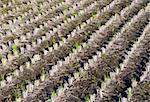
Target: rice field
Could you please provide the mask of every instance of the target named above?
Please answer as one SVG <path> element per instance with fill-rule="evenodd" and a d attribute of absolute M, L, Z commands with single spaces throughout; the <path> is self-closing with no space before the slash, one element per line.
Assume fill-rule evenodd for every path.
<path fill-rule="evenodd" d="M 150 0 L 0 0 L 0 102 L 150 102 Z"/>

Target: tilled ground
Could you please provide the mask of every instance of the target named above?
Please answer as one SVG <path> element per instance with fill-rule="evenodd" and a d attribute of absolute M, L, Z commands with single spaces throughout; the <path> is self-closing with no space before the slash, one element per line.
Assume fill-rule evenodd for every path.
<path fill-rule="evenodd" d="M 150 4 L 149 0 L 1 0 L 0 3 L 0 102 L 150 102 L 150 20 Z"/>

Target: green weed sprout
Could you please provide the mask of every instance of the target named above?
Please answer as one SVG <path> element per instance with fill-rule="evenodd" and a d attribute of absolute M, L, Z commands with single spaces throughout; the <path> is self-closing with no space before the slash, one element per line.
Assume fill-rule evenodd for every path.
<path fill-rule="evenodd" d="M 16 87 L 15 93 L 14 93 L 17 100 L 19 97 L 21 97 L 21 90 L 18 88 L 20 88 L 20 84 L 17 84 Z"/>
<path fill-rule="evenodd" d="M 63 5 L 63 9 L 64 7 L 63 12 L 67 12 L 68 10 L 68 6 L 67 5 Z"/>
<path fill-rule="evenodd" d="M 128 98 L 131 98 L 132 94 L 132 89 L 130 88 L 132 87 L 128 88 L 127 93 L 128 91 Z"/>
<path fill-rule="evenodd" d="M 121 98 L 119 96 L 118 98 L 118 102 L 121 102 Z"/>
<path fill-rule="evenodd" d="M 74 45 L 75 49 L 81 48 L 80 47 L 80 43 L 78 42 L 77 41 Z"/>
<path fill-rule="evenodd" d="M 12 45 L 13 52 L 16 56 L 18 54 L 17 49 L 17 45 L 15 44 Z"/>
<path fill-rule="evenodd" d="M 52 41 L 52 43 L 55 44 L 56 42 L 56 40 L 53 36 Z"/>
<path fill-rule="evenodd" d="M 75 11 L 74 11 L 70 14 L 73 16 L 77 16 L 78 13 Z"/>
<path fill-rule="evenodd" d="M 97 14 L 97 11 L 93 11 L 95 12 L 92 12 L 92 17 L 94 17 L 95 18 Z"/>
<path fill-rule="evenodd" d="M 85 96 L 85 102 L 90 102 L 90 98 L 87 94 L 87 96 Z"/>
<path fill-rule="evenodd" d="M 7 63 L 7 59 L 6 58 L 2 58 L 1 60 L 3 65 L 5 66 Z"/>
<path fill-rule="evenodd" d="M 46 72 L 43 68 L 42 72 L 41 79 L 43 82 L 47 77 L 48 76 L 48 72 Z"/>
<path fill-rule="evenodd" d="M 4 74 L 1 74 L 0 77 L 0 81 L 4 80 Z"/>
<path fill-rule="evenodd" d="M 105 66 L 104 71 L 104 80 L 106 81 L 109 75 L 108 71 L 107 70 Z"/>
<path fill-rule="evenodd" d="M 51 94 L 51 97 L 56 97 L 57 95 L 54 89 Z"/>

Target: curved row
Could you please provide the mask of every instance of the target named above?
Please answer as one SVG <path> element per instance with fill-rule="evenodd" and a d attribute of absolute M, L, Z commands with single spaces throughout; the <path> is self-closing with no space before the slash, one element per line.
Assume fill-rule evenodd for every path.
<path fill-rule="evenodd" d="M 60 40 L 60 37 L 58 37 L 58 34 L 59 33 L 59 35 L 65 35 L 63 36 L 68 35 L 69 31 L 68 30 L 67 34 L 64 32 L 65 33 L 61 32 L 60 33 L 57 31 L 54 30 L 53 32 L 47 34 L 47 35 L 42 37 L 42 40 L 45 40 L 43 41 L 39 44 L 38 44 L 35 46 L 31 46 L 33 45 L 27 44 L 26 48 L 27 46 L 27 52 L 20 55 L 19 55 L 21 59 L 24 55 L 25 56 L 28 57 L 25 55 L 32 56 L 33 51 L 35 54 L 36 52 L 35 53 L 36 49 L 38 53 L 39 51 L 39 50 L 44 48 L 46 46 L 52 46 L 53 42 L 54 44 L 55 42 Z M 62 31 L 63 29 L 64 31 L 64 26 L 65 26 L 69 29 L 70 27 L 72 29 L 81 23 L 82 23 L 82 19 L 84 22 L 84 19 L 89 19 L 87 18 L 89 17 L 85 18 L 85 17 L 79 20 L 78 17 L 74 18 L 73 20 L 63 23 L 61 27 L 58 29 Z M 14 60 L 19 60 L 19 58 L 14 58 L 13 62 L 17 62 Z M 30 38 L 32 34 L 28 33 L 29 36 L 28 37 Z M 70 24 L 72 23 L 75 25 L 71 26 L 68 24 Z M 35 42 L 33 42 L 34 45 L 37 43 Z M 83 15 L 81 15 L 79 16 L 83 17 Z M 76 24 L 73 23 L 76 21 Z M 44 38 L 49 37 L 46 39 Z M 19 50 L 21 50 L 24 48 L 22 47 L 23 48 Z M 40 37 L 39 41 L 41 39 Z M 15 46 L 17 47 L 16 44 Z M 32 49 L 30 48 L 33 47 Z M 55 27 L 54 29 L 56 29 Z M 17 51 L 17 48 L 16 49 Z M 31 51 L 28 51 L 29 50 Z"/>
<path fill-rule="evenodd" d="M 149 71 L 146 75 L 146 76 L 142 81 L 137 84 L 137 86 L 132 89 L 132 95 L 130 101 L 131 102 L 137 102 L 140 101 L 138 102 L 142 101 L 140 102 L 145 101 L 150 101 L 150 96 L 149 98 L 150 94 L 149 92 L 150 88 L 150 83 L 149 85 L 150 81 L 150 73 Z M 147 69 L 148 67 L 150 70 L 150 63 L 148 63 L 147 65 Z"/>
<path fill-rule="evenodd" d="M 56 80 L 59 81 L 68 76 L 68 74 L 73 72 L 75 69 L 73 68 L 77 68 L 81 65 L 78 65 L 78 63 L 74 63 L 73 62 L 74 61 L 72 60 L 77 58 L 74 56 L 70 56 L 73 57 L 67 60 L 72 62 L 71 63 L 73 63 L 74 64 L 68 65 L 68 64 L 71 64 L 69 62 L 66 61 L 66 64 L 64 64 L 64 66 L 58 66 L 60 65 L 59 64 L 54 67 L 57 67 L 58 70 L 55 70 L 58 72 L 54 73 L 54 74 L 53 78 L 50 78 L 45 82 L 40 85 L 40 89 L 38 86 L 36 90 L 35 88 L 35 94 L 36 92 L 35 96 L 33 94 L 32 94 L 28 96 L 33 97 L 38 96 L 39 97 L 41 96 L 39 96 L 42 90 L 42 93 L 44 89 L 46 91 L 47 90 L 51 91 L 50 87 L 51 88 L 54 88 L 52 86 L 54 85 L 54 81 L 52 80 Z M 82 56 L 82 53 L 80 51 L 81 51 L 83 50 L 79 50 L 78 54 L 79 53 L 81 53 Z M 59 85 L 57 81 L 55 86 L 58 85 Z M 78 55 L 77 59 L 78 61 L 78 58 L 80 54 L 79 55 L 77 54 Z M 30 98 L 29 97 L 26 98 L 28 99 L 29 98 L 30 101 Z M 41 95 L 42 98 L 44 96 Z M 85 56 L 87 56 L 86 53 Z M 83 58 L 84 59 L 87 57 Z M 59 68 L 59 67 L 60 67 L 60 71 Z M 42 89 L 41 91 L 39 90 Z M 94 52 L 93 50 L 92 52 Z M 83 56 L 84 54 L 83 52 Z M 67 66 L 65 65 L 67 64 L 67 65 Z M 63 67 L 63 71 L 62 69 Z M 52 83 L 53 81 L 53 85 Z"/>
<path fill-rule="evenodd" d="M 14 62 L 9 65 L 14 67 L 14 69 L 10 68 L 9 66 L 5 66 L 5 68 L 3 69 L 1 69 L 0 73 L 4 73 L 4 75 L 6 71 L 4 70 L 8 70 L 9 71 L 8 72 L 17 68 L 17 65 L 21 65 L 25 63 L 23 62 L 29 61 L 27 60 L 31 58 L 32 59 L 33 54 L 37 54 L 36 53 L 40 54 L 39 52 L 44 49 L 43 48 L 42 46 L 44 45 L 45 47 L 45 49 L 52 45 L 52 44 L 57 41 L 62 37 L 60 36 L 64 36 L 66 35 L 65 33 L 61 33 L 61 35 L 57 35 L 59 34 L 56 32 L 57 34 L 52 34 L 54 35 L 49 37 L 51 38 L 49 38 L 45 41 L 46 43 L 46 45 L 42 44 L 39 45 L 41 46 L 38 46 L 32 50 L 33 49 L 29 49 L 31 50 L 27 53 L 23 55 L 18 57 L 18 59 L 16 59 L 11 62 Z M 94 18 L 92 16 L 90 20 L 91 21 L 87 20 L 90 22 L 86 23 L 88 24 L 84 23 L 80 26 L 82 26 L 81 28 L 77 28 L 77 31 L 76 29 L 74 33 L 74 31 L 70 33 L 76 37 L 73 38 L 75 38 L 74 40 L 79 38 L 80 39 L 84 39 L 86 38 L 87 40 L 86 36 L 89 36 L 87 30 L 88 31 L 89 29 L 93 30 L 91 29 L 95 30 L 97 27 L 98 29 L 98 27 L 95 23 L 102 24 L 100 23 L 107 22 L 102 20 L 107 19 L 107 18 L 102 19 L 98 22 L 97 23 L 98 17 L 103 17 L 104 16 L 105 18 L 105 14 L 100 14 L 100 13 L 96 15 L 99 16 Z M 81 33 L 84 33 L 84 34 L 81 38 Z M 54 44 L 57 46 L 60 44 L 58 43 Z M 67 41 L 68 43 L 72 43 L 68 40 Z M 68 39 L 72 36 L 68 35 L 69 38 L 67 38 Z M 112 12 L 110 11 L 108 12 L 104 12 L 107 13 Z M 43 57 L 42 57 L 43 55 L 42 53 L 42 56 L 40 57 L 45 58 Z M 73 46 L 73 42 L 71 45 Z M 65 38 L 64 38 L 65 41 L 66 38 Z M 94 23 L 95 25 L 94 27 Z M 78 27 L 80 27 L 79 25 Z M 87 33 L 85 33 L 86 31 Z M 48 46 L 47 44 L 48 42 Z M 31 46 L 29 47 L 31 48 Z M 57 53 L 56 51 L 55 53 Z M 92 27 L 94 28 L 91 28 Z M 75 34 L 76 33 L 78 34 Z M 45 56 L 46 58 L 46 55 Z M 19 62 L 20 61 L 22 62 Z"/>
<path fill-rule="evenodd" d="M 60 3 L 64 1 L 65 0 L 61 1 L 63 0 L 58 0 L 48 1 L 50 2 L 46 1 L 41 1 L 42 0 L 38 1 L 30 1 L 24 4 L 24 3 L 21 5 L 16 5 L 15 9 L 14 7 L 9 9 L 10 8 L 6 8 L 3 10 L 2 8 L 2 11 L 8 12 L 6 13 L 1 15 L 1 24 L 0 22 L 1 27 L 10 26 L 7 24 L 14 25 L 14 24 L 17 25 L 19 23 L 23 22 L 23 20 L 26 20 L 30 18 L 28 17 L 33 17 L 33 15 L 38 15 L 35 13 L 41 13 L 43 10 L 43 12 L 47 10 L 51 7 L 51 8 Z"/>
<path fill-rule="evenodd" d="M 129 48 L 131 46 L 130 43 L 136 40 L 139 35 L 137 35 L 138 30 L 140 33 L 142 28 L 147 24 L 148 20 L 147 15 L 148 17 L 148 5 L 146 9 L 147 10 L 141 10 L 138 15 L 133 18 L 130 23 L 129 23 L 122 29 L 121 33 L 116 36 L 112 42 L 110 42 L 110 43 L 104 52 L 106 53 L 102 54 L 101 58 L 98 58 L 96 62 L 94 61 L 93 61 L 94 63 L 93 64 L 89 64 L 89 68 L 88 69 L 84 75 L 83 78 L 81 78 L 75 81 L 71 84 L 69 89 L 65 90 L 63 94 L 63 97 L 61 97 L 61 102 L 62 100 L 69 101 L 74 99 L 75 100 L 81 100 L 81 98 L 90 92 L 91 93 L 93 92 L 96 87 L 97 86 L 101 86 L 100 82 L 101 83 L 106 77 L 103 76 L 105 76 L 109 74 L 109 72 L 114 71 L 116 67 L 120 64 L 120 61 L 118 60 L 121 60 L 123 55 L 125 51 L 125 49 Z M 104 74 L 105 72 L 105 75 Z"/>
<path fill-rule="evenodd" d="M 142 74 L 143 70 L 145 69 L 145 65 L 149 59 L 150 55 L 150 41 L 150 28 L 149 30 L 150 25 L 148 25 L 145 29 L 143 33 L 140 37 L 138 41 L 134 44 L 131 50 L 131 51 L 128 56 L 124 61 L 123 65 L 121 69 L 121 72 L 117 75 L 115 80 L 112 80 L 110 84 L 106 87 L 106 90 L 103 90 L 104 95 L 102 100 L 100 100 L 100 102 L 111 101 L 115 99 L 115 97 L 119 96 L 119 92 L 120 93 L 124 91 L 129 87 L 131 86 L 131 79 L 134 78 L 137 80 L 139 79 Z"/>
<path fill-rule="evenodd" d="M 6 57 L 10 54 L 8 53 L 11 49 L 13 44 L 15 44 L 17 49 L 16 49 L 19 55 L 20 53 L 22 54 L 26 53 L 24 51 L 28 52 L 27 51 L 29 50 L 25 48 L 25 46 L 34 45 L 38 45 L 36 46 L 41 45 L 39 44 L 46 42 L 44 41 L 43 40 L 44 36 L 45 38 L 50 36 L 51 34 L 47 32 L 49 31 L 55 26 L 61 24 L 64 20 L 68 20 L 67 21 L 71 18 L 74 18 L 71 15 L 71 12 L 67 14 L 67 16 L 70 16 L 71 16 L 69 19 L 69 17 L 67 19 L 66 17 L 61 15 L 61 17 L 57 16 L 53 19 L 57 19 L 59 21 L 55 22 L 53 21 L 46 23 L 43 24 L 45 25 L 39 28 L 35 29 L 33 35 L 31 33 L 30 35 L 28 34 L 27 36 L 21 35 L 20 39 L 14 39 L 14 42 L 12 41 L 7 42 L 6 45 L 8 42 L 8 46 L 7 44 L 4 48 L 3 46 L 4 50 L 2 51 L 4 55 L 5 54 L 7 53 L 7 55 L 5 55 Z M 76 12 L 80 9 L 84 7 L 89 3 L 90 3 L 92 2 L 85 3 L 87 2 L 83 2 L 81 6 L 79 5 L 78 9 L 74 10 L 76 11 L 72 10 L 72 11 Z M 13 57 L 13 54 L 11 54 L 12 56 L 10 57 Z M 42 49 L 42 46 L 39 47 Z M 34 46 L 31 47 L 35 47 L 33 49 L 36 47 Z M 56 18 L 59 17 L 59 19 Z M 8 49 L 5 49 L 6 48 Z"/>
<path fill-rule="evenodd" d="M 76 35 L 76 37 L 73 38 L 73 39 L 71 38 L 72 40 L 76 41 L 77 38 L 76 37 L 78 36 Z M 83 37 L 87 35 L 82 36 L 82 39 L 86 39 Z M 87 26 L 86 30 L 88 30 L 89 27 Z M 41 60 L 39 64 L 43 62 Z M 78 37 L 80 37 L 81 40 L 81 37 L 79 36 Z M 33 68 L 36 68 L 36 67 L 33 67 Z M 51 61 L 53 61 L 52 59 Z M 92 23 L 92 20 L 91 23 Z M 93 29 L 94 30 L 95 28 Z M 41 68 L 41 67 L 38 67 Z M 60 50 L 60 51 L 62 51 Z M 94 22 L 94 21 L 93 22 Z M 100 22 L 99 22 L 100 23 Z M 83 29 L 83 28 L 82 28 Z M 80 34 L 80 33 L 79 33 Z M 87 36 L 88 36 L 88 35 Z M 73 37 L 73 36 L 72 37 Z M 69 39 L 69 38 L 68 38 Z M 75 38 L 75 39 L 74 38 Z M 71 40 L 70 40 L 71 41 Z M 71 43 L 71 42 L 70 42 Z M 63 48 L 63 47 L 62 47 Z M 56 52 L 55 52 L 56 53 Z M 53 54 L 53 53 L 52 53 Z M 56 58 L 55 58 L 56 59 Z M 35 64 L 36 65 L 36 64 Z M 27 70 L 27 69 L 26 69 Z M 8 94 L 8 93 L 7 94 Z"/>

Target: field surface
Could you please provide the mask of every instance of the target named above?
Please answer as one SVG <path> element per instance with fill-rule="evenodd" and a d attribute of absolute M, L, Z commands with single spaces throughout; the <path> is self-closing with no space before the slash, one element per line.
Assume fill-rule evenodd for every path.
<path fill-rule="evenodd" d="M 150 102 L 150 0 L 0 0 L 0 102 Z"/>

